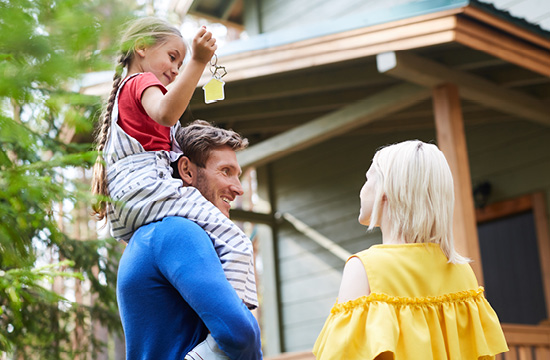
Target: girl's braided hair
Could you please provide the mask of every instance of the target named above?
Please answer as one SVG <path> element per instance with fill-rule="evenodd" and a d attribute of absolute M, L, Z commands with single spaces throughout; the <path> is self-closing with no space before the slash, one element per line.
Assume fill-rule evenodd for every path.
<path fill-rule="evenodd" d="M 182 38 L 180 31 L 172 25 L 165 21 L 154 17 L 147 17 L 132 21 L 124 26 L 126 30 L 121 37 L 117 64 L 116 64 L 111 93 L 104 106 L 100 117 L 100 121 L 95 136 L 95 146 L 98 153 L 98 157 L 93 168 L 92 187 L 92 193 L 98 197 L 92 207 L 93 213 L 99 221 L 106 217 L 109 194 L 104 160 L 102 154 L 105 149 L 109 133 L 111 122 L 111 114 L 119 87 L 123 79 L 122 76 L 124 68 L 129 67 L 134 58 L 136 49 L 149 47 L 162 44 L 171 36 L 177 36 Z"/>

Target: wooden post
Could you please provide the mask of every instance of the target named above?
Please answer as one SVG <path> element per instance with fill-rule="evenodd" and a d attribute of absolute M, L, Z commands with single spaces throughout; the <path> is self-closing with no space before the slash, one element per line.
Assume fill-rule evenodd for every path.
<path fill-rule="evenodd" d="M 445 155 L 453 174 L 455 195 L 455 206 L 453 223 L 455 247 L 460 254 L 474 260 L 471 264 L 480 284 L 484 284 L 476 222 L 469 165 L 463 120 L 459 95 L 457 85 L 447 83 L 435 87 L 433 91 L 433 102 L 438 144 Z"/>
<path fill-rule="evenodd" d="M 262 338 L 264 356 L 268 357 L 277 355 L 284 351 L 283 319 L 281 310 L 282 302 L 282 295 L 280 291 L 279 246 L 278 242 L 279 234 L 279 224 L 275 221 L 271 221 L 269 229 L 266 225 L 259 224 L 258 229 L 258 238 L 263 265 L 262 284 L 261 324 Z M 274 183 L 272 165 L 268 164 L 257 168 L 258 192 L 259 197 L 264 200 L 260 204 L 259 211 L 269 211 L 271 220 L 275 218 L 275 214 L 277 210 L 277 202 Z"/>

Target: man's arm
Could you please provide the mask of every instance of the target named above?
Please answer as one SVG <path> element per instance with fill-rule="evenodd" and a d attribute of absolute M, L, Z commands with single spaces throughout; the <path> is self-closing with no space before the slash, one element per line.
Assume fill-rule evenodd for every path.
<path fill-rule="evenodd" d="M 222 350 L 233 360 L 255 360 L 262 359 L 259 327 L 255 318 L 238 296 L 227 280 L 219 259 L 211 240 L 199 226 L 189 220 L 179 217 L 163 219 L 170 225 L 164 227 L 168 241 L 161 241 L 155 248 L 155 254 L 160 270 L 179 292 L 187 303 L 191 306 L 203 321 Z"/>

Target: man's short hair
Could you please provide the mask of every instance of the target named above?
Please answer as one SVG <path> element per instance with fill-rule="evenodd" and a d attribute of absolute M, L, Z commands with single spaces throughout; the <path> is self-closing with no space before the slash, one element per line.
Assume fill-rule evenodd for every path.
<path fill-rule="evenodd" d="M 224 146 L 229 146 L 232 150 L 237 151 L 248 147 L 248 140 L 232 130 L 223 129 L 215 126 L 208 122 L 203 120 L 196 120 L 184 127 L 179 128 L 175 135 L 175 139 L 179 145 L 184 155 L 187 157 L 196 165 L 204 169 L 212 151 Z M 177 171 L 174 171 L 174 177 L 179 178 Z M 176 170 L 177 166 L 172 167 Z"/>

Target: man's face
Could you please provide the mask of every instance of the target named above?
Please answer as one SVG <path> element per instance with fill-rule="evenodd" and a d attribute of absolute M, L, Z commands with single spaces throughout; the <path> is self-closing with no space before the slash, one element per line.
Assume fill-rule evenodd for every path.
<path fill-rule="evenodd" d="M 219 209 L 222 213 L 228 217 L 231 206 L 231 202 L 238 196 L 243 195 L 243 190 L 239 178 L 241 173 L 241 169 L 237 161 L 235 152 L 229 146 L 225 146 L 212 150 L 204 168 L 197 167 L 197 175 L 191 185 L 197 188 L 206 199 Z"/>

